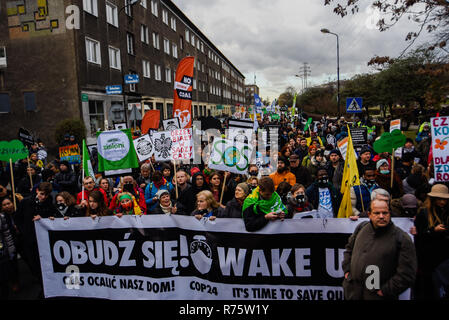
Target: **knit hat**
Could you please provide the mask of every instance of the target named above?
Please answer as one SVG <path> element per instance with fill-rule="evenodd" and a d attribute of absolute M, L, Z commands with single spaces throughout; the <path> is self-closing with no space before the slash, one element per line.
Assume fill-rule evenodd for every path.
<path fill-rule="evenodd" d="M 64 161 L 66 160 L 62 161 L 61 160 L 60 165 L 66 165 L 64 166 L 69 167 L 70 166 L 68 161 Z"/>
<path fill-rule="evenodd" d="M 160 190 L 156 193 L 155 197 L 156 196 L 159 200 L 164 194 L 166 194 L 170 195 L 170 192 L 168 190 L 164 189 Z"/>
<path fill-rule="evenodd" d="M 247 183 L 240 183 L 236 186 L 240 188 L 244 191 L 244 192 L 246 196 L 248 195 L 250 191 Z"/>
<path fill-rule="evenodd" d="M 363 146 L 359 154 L 361 155 L 367 152 L 371 153 L 370 154 L 372 153 L 371 149 L 367 146 Z"/>
<path fill-rule="evenodd" d="M 383 164 L 387 164 L 389 165 L 388 161 L 386 159 L 383 159 L 379 160 L 376 164 L 376 169 L 379 170 L 379 169 Z"/>
<path fill-rule="evenodd" d="M 329 155 L 336 154 L 340 156 L 341 158 L 341 152 L 337 149 L 332 149 L 334 150 L 330 151 Z"/>
<path fill-rule="evenodd" d="M 289 161 L 286 157 L 280 156 L 278 159 L 278 161 L 282 161 L 285 165 L 286 167 L 290 166 L 290 162 Z"/>
<path fill-rule="evenodd" d="M 437 184 L 433 186 L 432 185 L 431 192 L 427 194 L 428 196 L 432 197 L 449 199 L 449 190 L 447 186 L 442 184 Z"/>
<path fill-rule="evenodd" d="M 190 175 L 193 176 L 194 176 L 195 173 L 200 172 L 200 169 L 197 167 L 193 167 L 190 171 Z"/>
<path fill-rule="evenodd" d="M 412 194 L 405 194 L 401 199 L 401 203 L 403 208 L 417 208 L 418 202 L 417 203 L 417 198 Z"/>

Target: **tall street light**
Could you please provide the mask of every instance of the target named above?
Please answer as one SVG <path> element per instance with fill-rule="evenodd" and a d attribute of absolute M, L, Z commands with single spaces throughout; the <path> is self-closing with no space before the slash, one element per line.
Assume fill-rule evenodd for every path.
<path fill-rule="evenodd" d="M 326 33 L 335 35 L 337 38 L 337 98 L 338 110 L 338 114 L 339 118 L 341 116 L 340 107 L 340 84 L 339 65 L 339 39 L 338 34 L 330 32 L 328 29 L 324 28 L 320 30 L 322 33 Z"/>

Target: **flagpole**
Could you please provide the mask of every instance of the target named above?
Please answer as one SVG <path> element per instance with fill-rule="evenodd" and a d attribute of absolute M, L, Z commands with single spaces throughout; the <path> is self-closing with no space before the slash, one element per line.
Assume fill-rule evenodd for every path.
<path fill-rule="evenodd" d="M 174 162 L 175 179 L 176 184 L 175 182 L 175 185 L 176 199 L 178 199 L 178 191 L 177 176 L 176 161 L 177 160 L 173 160 Z"/>
<path fill-rule="evenodd" d="M 30 180 L 31 188 L 33 188 L 32 176 L 29 170 L 28 171 L 28 172 Z M 29 168 L 30 168 L 30 164 L 29 157 L 27 157 L 28 167 Z"/>
<path fill-rule="evenodd" d="M 15 211 L 17 210 L 16 201 L 15 190 L 14 181 L 13 166 L 12 162 L 12 158 L 10 158 L 10 166 L 11 176 L 11 180 L 13 196 L 14 209 Z"/>
<path fill-rule="evenodd" d="M 84 185 L 85 169 L 83 164 L 82 171 L 82 182 L 81 180 L 82 184 L 82 201 L 84 201 Z"/>
<path fill-rule="evenodd" d="M 224 190 L 226 183 L 226 173 L 224 176 L 223 186 L 222 187 L 222 191 L 220 197 L 220 205 L 222 205 L 222 201 L 224 192 Z"/>
<path fill-rule="evenodd" d="M 395 150 L 393 147 L 392 152 L 392 161 L 391 176 L 391 188 L 393 188 L 394 171 L 394 162 L 395 158 L 394 157 Z"/>

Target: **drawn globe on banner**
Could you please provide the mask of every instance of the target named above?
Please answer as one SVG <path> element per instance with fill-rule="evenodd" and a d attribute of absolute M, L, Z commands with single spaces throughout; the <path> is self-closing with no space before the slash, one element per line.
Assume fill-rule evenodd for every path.
<path fill-rule="evenodd" d="M 110 161 L 117 161 L 121 160 L 127 156 L 129 152 L 130 146 L 129 140 L 127 135 L 123 132 L 119 131 L 120 132 L 114 131 L 112 135 L 110 132 L 101 133 L 98 137 L 98 150 L 100 154 L 105 160 Z"/>
<path fill-rule="evenodd" d="M 210 247 L 206 241 L 206 237 L 199 235 L 193 237 L 194 241 L 191 242 L 190 247 L 190 255 L 195 267 L 201 274 L 205 274 L 209 272 L 211 268 L 212 264 L 212 251 Z"/>
<path fill-rule="evenodd" d="M 223 156 L 224 156 L 224 162 L 226 166 L 231 167 L 235 166 L 238 162 L 239 163 L 241 156 L 239 150 L 234 146 L 226 149 Z"/>
<path fill-rule="evenodd" d="M 152 150 L 152 146 L 151 142 L 144 139 L 142 139 L 138 141 L 136 149 L 137 149 L 138 153 L 144 156 L 150 155 Z"/>

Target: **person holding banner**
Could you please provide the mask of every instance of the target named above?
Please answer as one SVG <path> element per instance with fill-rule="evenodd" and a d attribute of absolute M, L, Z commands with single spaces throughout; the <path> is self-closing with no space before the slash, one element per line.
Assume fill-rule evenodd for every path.
<path fill-rule="evenodd" d="M 17 192 L 21 194 L 23 197 L 27 197 L 32 195 L 32 192 L 35 185 L 39 184 L 42 180 L 41 176 L 38 172 L 38 168 L 33 164 L 32 164 L 26 169 L 27 173 L 26 176 L 23 177 L 17 186 Z"/>
<path fill-rule="evenodd" d="M 288 210 L 288 214 L 285 218 L 293 218 L 294 214 L 302 212 L 305 212 L 313 210 L 312 206 L 309 202 L 307 198 L 305 193 L 306 189 L 302 184 L 296 183 L 291 189 L 287 197 L 288 201 L 287 206 Z"/>
<path fill-rule="evenodd" d="M 275 191 L 274 181 L 269 177 L 264 177 L 259 180 L 259 185 L 244 201 L 242 209 L 242 214 L 244 221 L 246 231 L 253 232 L 261 229 L 267 225 L 269 221 L 284 220 L 286 215 L 288 212 L 279 195 Z"/>
<path fill-rule="evenodd" d="M 192 197 L 192 187 L 187 183 L 188 179 L 188 176 L 186 171 L 182 169 L 178 169 L 176 173 L 176 177 L 175 181 L 177 185 L 178 191 L 176 195 L 176 188 L 172 188 L 171 193 L 171 199 L 175 200 L 177 209 L 179 214 L 185 215 L 189 215 L 195 210 L 196 204 L 195 205 L 196 199 Z"/>
<path fill-rule="evenodd" d="M 317 209 L 319 213 L 330 218 L 337 216 L 340 205 L 340 198 L 339 194 L 332 184 L 329 180 L 328 174 L 326 168 L 322 167 L 317 170 L 317 180 L 310 186 L 306 189 L 306 194 L 313 207 Z"/>
<path fill-rule="evenodd" d="M 130 193 L 137 202 L 140 208 L 140 212 L 146 215 L 147 210 L 147 206 L 144 191 L 138 187 L 136 182 L 132 176 L 125 176 L 121 178 L 119 187 L 117 192 L 112 199 L 110 203 L 109 207 L 113 212 L 120 205 L 119 194 L 122 193 Z"/>
<path fill-rule="evenodd" d="M 158 200 L 157 193 L 161 190 L 168 190 L 170 193 L 173 189 L 173 184 L 165 179 L 160 171 L 155 171 L 153 174 L 151 180 L 153 181 L 149 184 L 148 184 L 145 190 L 145 199 L 147 210 L 146 210 L 149 215 L 156 208 L 158 204 Z"/>
<path fill-rule="evenodd" d="M 215 199 L 212 193 L 207 190 L 205 190 L 198 193 L 196 199 L 197 197 L 197 205 L 196 210 L 191 213 L 192 216 L 195 216 L 196 219 L 200 220 L 203 218 L 207 218 L 212 221 L 216 219 L 216 217 L 220 215 L 220 205 Z"/>
<path fill-rule="evenodd" d="M 242 218 L 242 209 L 244 201 L 249 194 L 250 193 L 250 189 L 247 183 L 239 183 L 235 189 L 235 194 L 233 199 L 227 202 L 225 208 L 218 217 L 223 218 Z"/>
<path fill-rule="evenodd" d="M 88 207 L 88 198 L 91 192 L 95 191 L 99 191 L 103 196 L 104 201 L 107 206 L 109 204 L 107 196 L 104 190 L 95 186 L 95 182 L 93 178 L 90 176 L 88 176 L 84 178 L 83 183 L 84 187 L 84 191 L 79 192 L 77 196 L 77 204 L 84 208 Z"/>
<path fill-rule="evenodd" d="M 118 204 L 114 209 L 114 215 L 118 217 L 122 217 L 124 215 L 139 215 L 146 214 L 146 211 L 142 211 L 142 210 L 137 203 L 136 198 L 129 192 L 124 191 L 116 195 L 117 197 Z"/>
<path fill-rule="evenodd" d="M 88 198 L 87 205 L 85 208 L 85 212 L 84 216 L 91 217 L 93 220 L 97 217 L 107 216 L 111 216 L 112 215 L 112 211 L 108 208 L 104 198 L 104 195 L 98 190 L 92 190 L 89 194 Z"/>
<path fill-rule="evenodd" d="M 169 191 L 164 189 L 162 189 L 157 192 L 156 196 L 158 199 L 158 204 L 151 212 L 151 214 L 165 214 L 169 215 L 178 213 L 177 212 L 177 208 L 175 202 L 171 200 Z"/>

